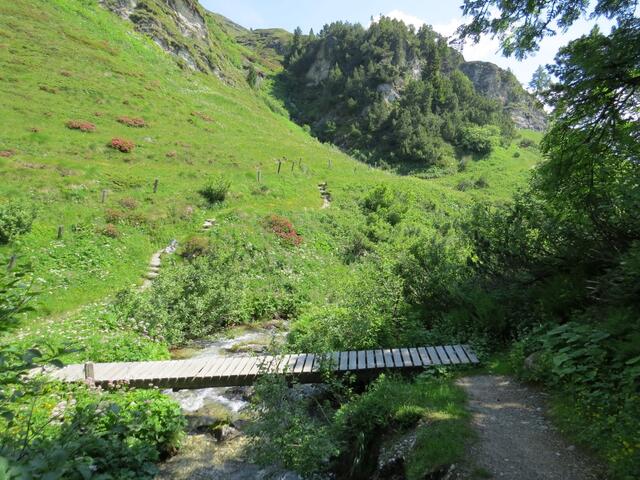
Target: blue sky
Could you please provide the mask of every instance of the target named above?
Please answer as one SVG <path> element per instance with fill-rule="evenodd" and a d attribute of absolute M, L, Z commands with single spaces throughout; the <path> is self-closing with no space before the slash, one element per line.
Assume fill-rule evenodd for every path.
<path fill-rule="evenodd" d="M 201 4 L 210 11 L 219 13 L 248 28 L 259 28 L 280 27 L 292 31 L 296 26 L 300 26 L 306 34 L 312 27 L 317 33 L 325 24 L 340 20 L 360 23 L 365 26 L 369 25 L 371 17 L 377 17 L 381 14 L 401 19 L 417 26 L 426 23 L 432 25 L 436 31 L 449 37 L 464 20 L 460 11 L 461 0 L 294 0 L 200 0 Z M 552 63 L 558 48 L 569 41 L 589 31 L 594 22 L 580 20 L 568 32 L 559 34 L 542 42 L 540 51 L 520 63 L 512 58 L 506 59 L 499 54 L 497 41 L 485 37 L 477 46 L 469 44 L 464 47 L 463 54 L 467 60 L 481 60 L 494 62 L 504 68 L 510 68 L 522 83 L 527 84 L 534 70 L 541 64 Z M 606 21 L 598 22 L 605 31 L 609 30 L 611 23 Z"/>

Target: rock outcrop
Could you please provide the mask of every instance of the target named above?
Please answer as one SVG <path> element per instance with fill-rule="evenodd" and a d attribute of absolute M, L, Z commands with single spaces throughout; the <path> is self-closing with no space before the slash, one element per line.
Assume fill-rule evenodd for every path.
<path fill-rule="evenodd" d="M 333 63 L 331 58 L 333 53 L 331 52 L 335 39 L 331 37 L 326 40 L 327 41 L 321 43 L 320 47 L 316 53 L 314 61 L 306 74 L 306 78 L 309 86 L 317 86 L 328 77 Z"/>
<path fill-rule="evenodd" d="M 214 74 L 221 77 L 221 67 L 215 63 L 212 53 L 210 35 L 207 25 L 206 12 L 196 0 L 99 0 L 101 4 L 121 17 L 132 21 L 138 31 L 147 35 L 164 50 L 178 58 L 183 67 Z"/>
<path fill-rule="evenodd" d="M 476 91 L 490 98 L 496 99 L 502 103 L 505 109 L 510 115 L 517 127 L 540 131 L 545 129 L 547 121 L 545 113 L 538 105 L 534 97 L 524 90 L 522 86 L 516 78 L 510 71 L 504 70 L 492 63 L 479 61 L 463 62 L 459 68 L 472 82 Z"/>

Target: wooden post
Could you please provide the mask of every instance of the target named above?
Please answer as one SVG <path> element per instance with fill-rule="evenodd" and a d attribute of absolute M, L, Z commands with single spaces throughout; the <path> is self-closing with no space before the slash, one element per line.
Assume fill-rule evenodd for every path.
<path fill-rule="evenodd" d="M 279 176 L 280 172 L 282 163 L 282 160 L 280 159 L 278 159 L 278 164 L 277 173 Z"/>
<path fill-rule="evenodd" d="M 332 167 L 332 161 L 330 157 L 328 160 L 328 168 L 331 169 Z"/>
<path fill-rule="evenodd" d="M 63 238 L 64 228 L 63 224 L 58 226 L 57 235 L 57 239 L 59 240 Z"/>
<path fill-rule="evenodd" d="M 10 258 L 9 262 L 7 266 L 7 270 L 9 271 L 13 270 L 17 260 L 17 255 L 15 254 L 13 254 Z"/>
<path fill-rule="evenodd" d="M 153 189 L 153 193 L 157 193 L 159 181 L 158 179 L 155 179 Z"/>
<path fill-rule="evenodd" d="M 105 203 L 107 195 L 107 190 L 103 188 L 101 198 L 101 203 Z"/>
<path fill-rule="evenodd" d="M 292 161 L 291 166 L 291 173 L 295 172 L 294 171 L 295 163 L 296 162 Z"/>
<path fill-rule="evenodd" d="M 85 380 L 91 380 L 95 379 L 94 367 L 94 363 L 90 362 L 88 362 L 84 364 L 84 372 Z"/>
<path fill-rule="evenodd" d="M 261 181 L 261 171 L 259 168 L 257 171 L 257 182 L 260 183 Z"/>

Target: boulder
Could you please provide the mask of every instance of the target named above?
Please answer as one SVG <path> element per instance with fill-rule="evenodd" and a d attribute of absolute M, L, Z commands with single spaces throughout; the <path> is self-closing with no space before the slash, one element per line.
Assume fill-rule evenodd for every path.
<path fill-rule="evenodd" d="M 185 415 L 187 422 L 188 430 L 192 432 L 206 432 L 216 428 L 216 427 L 229 424 L 231 420 L 231 412 L 221 405 L 217 404 L 208 404 L 193 412 L 189 413 Z"/>

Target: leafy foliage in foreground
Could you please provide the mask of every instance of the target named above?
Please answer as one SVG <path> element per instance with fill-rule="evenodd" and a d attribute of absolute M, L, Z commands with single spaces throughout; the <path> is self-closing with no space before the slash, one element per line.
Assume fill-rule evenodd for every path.
<path fill-rule="evenodd" d="M 1 442 L 0 457 L 8 460 L 0 474 L 9 479 L 31 479 L 41 478 L 62 479 L 110 478 L 133 479 L 152 478 L 156 472 L 155 462 L 175 452 L 181 438 L 184 422 L 179 406 L 172 400 L 157 391 L 140 391 L 105 393 L 93 391 L 84 386 L 74 387 L 47 384 L 40 386 L 35 397 L 28 389 L 30 385 L 17 387 L 26 394 L 12 403 L 10 412 L 14 417 L 8 422 L 0 420 L 0 438 Z"/>
<path fill-rule="evenodd" d="M 541 146 L 548 159 L 538 169 L 529 189 L 508 205 L 495 209 L 479 206 L 467 226 L 472 244 L 475 278 L 487 296 L 504 308 L 494 321 L 484 323 L 486 335 L 504 341 L 520 337 L 513 353 L 519 367 L 525 357 L 531 367 L 522 375 L 548 384 L 559 394 L 556 411 L 559 423 L 579 441 L 594 449 L 608 464 L 614 479 L 633 479 L 640 470 L 640 446 L 637 441 L 640 388 L 640 287 L 640 185 L 640 127 L 636 119 L 639 106 L 640 20 L 632 16 L 634 7 L 631 2 L 597 2 L 597 13 L 617 17 L 618 25 L 606 36 L 597 29 L 561 48 L 550 70 L 559 80 L 549 88 L 546 99 L 554 108 L 555 119 Z M 542 31 L 515 29 L 516 39 L 507 39 L 505 49 L 514 48 L 516 53 L 531 50 Z M 571 2 L 559 2 L 559 8 L 548 11 L 562 23 L 572 24 L 577 7 Z M 503 6 L 502 15 L 524 14 L 523 18 L 536 18 L 541 11 L 520 11 L 521 6 Z M 484 16 L 475 9 L 476 18 L 469 28 L 491 29 Z M 475 2 L 479 8 L 492 2 Z"/>
<path fill-rule="evenodd" d="M 281 378 L 266 378 L 256 388 L 255 410 L 260 414 L 258 422 L 252 427 L 252 449 L 258 460 L 268 464 L 275 464 L 294 469 L 307 475 L 333 471 L 346 478 L 370 478 L 376 467 L 377 456 L 381 448 L 415 428 L 417 438 L 403 470 L 409 480 L 420 479 L 459 458 L 464 450 L 465 438 L 469 435 L 464 393 L 445 378 L 418 377 L 414 382 L 383 375 L 370 385 L 364 393 L 357 395 L 342 383 L 330 382 L 324 397 L 301 402 Z"/>
<path fill-rule="evenodd" d="M 139 391 L 106 393 L 83 385 L 73 386 L 54 383 L 32 373 L 33 369 L 44 364 L 62 365 L 56 357 L 62 352 L 49 345 L 46 353 L 36 348 L 22 348 L 18 342 L 10 345 L 0 345 L 0 477 L 8 480 L 114 478 L 131 479 L 152 478 L 156 471 L 155 462 L 175 451 L 180 441 L 185 421 L 177 404 L 157 391 Z M 17 265 L 13 271 L 0 270 L 0 332 L 4 332 L 15 323 L 15 317 L 26 310 L 33 295 L 28 281 L 28 271 Z"/>

